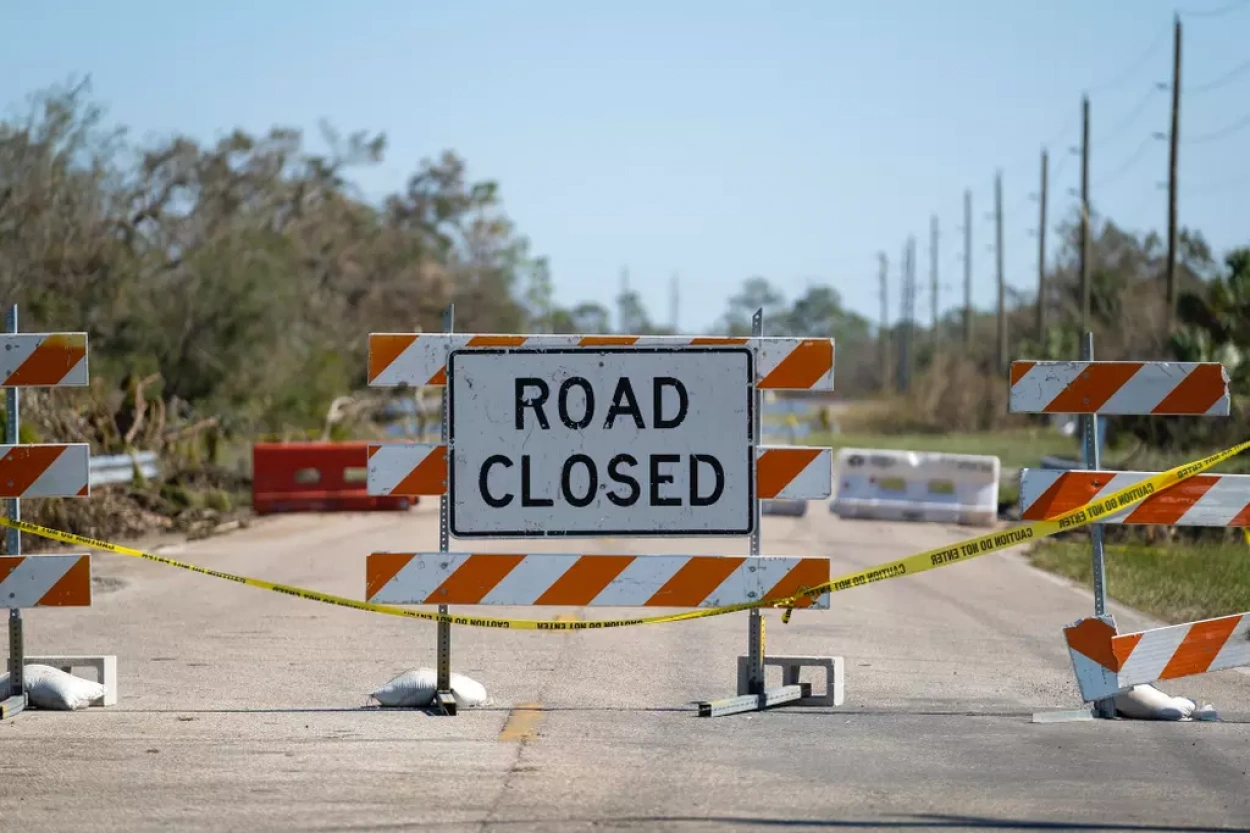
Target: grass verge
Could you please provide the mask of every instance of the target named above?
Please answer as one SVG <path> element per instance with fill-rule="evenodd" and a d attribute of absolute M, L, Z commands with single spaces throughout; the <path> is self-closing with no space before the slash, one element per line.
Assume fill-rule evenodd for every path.
<path fill-rule="evenodd" d="M 1169 623 L 1179 623 L 1250 611 L 1250 545 L 1239 540 L 1233 543 L 1158 544 L 1133 543 L 1106 546 L 1107 587 L 1111 598 Z M 1069 578 L 1092 590 L 1092 565 L 1088 539 L 1080 542 L 1044 541 L 1032 550 L 1028 558 L 1034 566 Z"/>

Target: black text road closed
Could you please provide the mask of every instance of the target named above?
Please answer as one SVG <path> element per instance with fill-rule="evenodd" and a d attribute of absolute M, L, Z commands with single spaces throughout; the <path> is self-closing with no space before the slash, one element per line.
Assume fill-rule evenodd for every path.
<path fill-rule="evenodd" d="M 473 349 L 453 351 L 448 361 L 451 533 L 458 537 L 508 537 L 646 535 L 740 535 L 752 532 L 754 491 L 751 439 L 753 356 L 749 349 L 736 347 L 678 348 Z"/>

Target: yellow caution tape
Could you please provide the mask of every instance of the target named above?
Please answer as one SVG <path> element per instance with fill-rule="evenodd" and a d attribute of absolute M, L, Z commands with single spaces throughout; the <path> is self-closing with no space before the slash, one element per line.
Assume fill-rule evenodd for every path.
<path fill-rule="evenodd" d="M 787 608 L 782 622 L 788 622 L 794 603 L 805 597 L 815 598 L 827 592 L 836 592 L 896 577 L 915 574 L 962 561 L 1093 523 L 1106 515 L 1136 503 L 1239 454 L 1250 447 L 1250 441 L 1198 461 L 1167 471 L 1047 521 L 1032 522 L 1000 533 L 992 533 L 869 568 L 804 590 L 786 599 L 751 602 L 656 617 L 572 622 L 471 617 L 428 613 L 407 608 L 360 601 L 326 593 L 205 568 L 101 540 L 0 517 L 0 525 L 41 537 L 142 559 L 249 586 L 312 601 L 393 616 L 461 625 L 518 630 L 564 630 L 601 629 L 674 622 L 705 618 L 761 607 Z"/>
<path fill-rule="evenodd" d="M 844 590 L 891 578 L 919 573 L 1049 536 L 1089 524 L 1173 486 L 1233 457 L 1250 447 L 1249 441 L 1196 461 L 1158 474 L 1085 505 L 1065 512 L 1052 519 L 1027 523 L 1001 532 L 992 533 L 886 563 L 839 578 L 797 594 L 795 599 Z M 773 606 L 786 608 L 781 622 L 788 623 L 794 608 L 782 602 Z"/>

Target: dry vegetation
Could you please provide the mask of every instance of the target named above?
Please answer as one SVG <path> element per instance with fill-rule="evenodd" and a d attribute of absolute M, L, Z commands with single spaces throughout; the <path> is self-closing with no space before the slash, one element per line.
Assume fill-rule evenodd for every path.
<path fill-rule="evenodd" d="M 29 391 L 23 399 L 24 441 L 87 442 L 95 455 L 157 450 L 166 476 L 159 483 L 97 488 L 91 499 L 30 501 L 24 512 L 29 519 L 104 538 L 167 526 L 202 528 L 247 504 L 247 476 L 228 464 L 257 437 L 375 437 L 392 394 L 365 388 L 367 332 L 437 330 L 446 304 L 455 302 L 458 331 L 609 333 L 613 315 L 596 303 L 556 304 L 549 269 L 503 212 L 498 185 L 469 178 L 464 161 L 450 151 L 421 163 L 399 190 L 379 200 L 366 200 L 351 183 L 354 169 L 382 161 L 385 137 L 323 128 L 320 153 L 296 130 L 278 127 L 261 136 L 235 131 L 210 145 L 182 135 L 139 146 L 108 125 L 82 85 L 35 95 L 25 111 L 0 123 L 0 298 L 20 305 L 23 331 L 88 331 L 92 386 L 82 391 Z M 1250 340 L 1250 254 L 1234 253 L 1220 266 L 1197 234 L 1184 233 L 1181 254 L 1186 329 L 1168 338 L 1162 325 L 1162 250 L 1157 237 L 1135 238 L 1096 217 L 1093 252 L 1095 330 L 1100 358 L 1218 358 L 1231 366 L 1241 390 L 1246 374 L 1237 351 Z M 994 318 L 979 314 L 970 346 L 963 346 L 957 316 L 914 336 L 913 384 L 873 418 L 874 431 L 939 434 L 993 431 L 1031 421 L 1006 414 L 1006 377 L 993 359 Z M 877 335 L 866 319 L 843 308 L 836 289 L 817 285 L 787 301 L 763 277 L 751 277 L 707 331 L 741 334 L 755 309 L 764 309 L 767 333 L 836 337 L 838 397 L 868 398 L 891 386 L 891 372 L 883 375 Z M 1011 299 L 1012 357 L 1075 358 L 1077 297 L 1071 232 L 1045 299 L 1053 327 L 1037 336 L 1030 299 Z M 1207 446 L 1244 433 L 1244 417 L 1233 420 L 1123 422 L 1118 427 L 1164 449 Z M 661 333 L 635 292 L 617 298 L 616 331 Z"/>
<path fill-rule="evenodd" d="M 399 190 L 377 201 L 366 200 L 351 183 L 353 170 L 383 160 L 384 136 L 322 129 L 323 152 L 312 151 L 299 131 L 278 127 L 261 136 L 236 131 L 209 145 L 183 135 L 140 146 L 129 142 L 124 131 L 110 128 L 85 84 L 38 93 L 22 113 L 0 122 L 0 298 L 19 305 L 23 331 L 88 331 L 92 385 L 84 391 L 30 391 L 23 403 L 24 441 L 87 442 L 96 455 L 151 450 L 162 454 L 162 483 L 96 488 L 91 499 L 29 501 L 24 516 L 37 522 L 105 538 L 164 527 L 211 524 L 247 501 L 248 483 L 226 463 L 258 437 L 375 437 L 390 395 L 365 388 L 367 332 L 438 330 L 445 305 L 455 302 L 458 331 L 608 333 L 610 314 L 598 303 L 556 304 L 548 268 L 503 212 L 496 183 L 469 179 L 464 161 L 451 151 L 422 162 Z M 761 279 L 752 279 L 715 328 L 736 333 L 756 305 L 768 305 L 770 333 L 800 332 L 868 342 L 868 322 L 842 310 L 836 291 L 818 286 L 789 306 Z M 618 329 L 660 333 L 635 292 L 618 297 Z"/>
<path fill-rule="evenodd" d="M 1179 326 L 1169 334 L 1166 322 L 1163 245 L 1155 232 L 1133 235 L 1094 212 L 1091 227 L 1091 326 L 1098 360 L 1221 361 L 1232 376 L 1236 414 L 1232 419 L 1208 420 L 1192 418 L 1116 418 L 1114 427 L 1121 437 L 1137 436 L 1158 449 L 1193 449 L 1238 441 L 1246 432 L 1245 404 L 1239 395 L 1249 390 L 1250 368 L 1241 355 L 1250 343 L 1250 248 L 1235 249 L 1218 260 L 1198 233 L 1182 230 L 1178 252 Z M 906 391 L 892 399 L 893 407 L 881 415 L 883 431 L 936 432 L 991 431 L 1039 423 L 1040 419 L 1007 413 L 1008 374 L 996 357 L 996 317 L 983 312 L 974 316 L 971 341 L 964 345 L 962 315 L 953 312 L 936 330 L 920 329 L 913 336 L 912 380 Z M 1047 275 L 1046 330 L 1038 333 L 1036 298 L 1014 297 L 1008 311 L 1009 359 L 1072 360 L 1079 358 L 1080 290 L 1076 259 L 1077 227 L 1068 224 L 1056 265 Z M 896 387 L 901 325 L 888 335 L 891 360 L 888 373 L 876 372 L 877 389 Z"/>

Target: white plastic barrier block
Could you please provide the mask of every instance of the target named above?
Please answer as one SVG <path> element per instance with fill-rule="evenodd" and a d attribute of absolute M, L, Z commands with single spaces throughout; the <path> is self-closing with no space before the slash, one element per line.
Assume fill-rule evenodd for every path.
<path fill-rule="evenodd" d="M 975 526 L 992 526 L 997 519 L 1000 461 L 996 456 L 947 454 L 891 450 L 844 448 L 838 452 L 834 471 L 836 493 L 829 510 L 843 518 L 950 523 Z"/>

